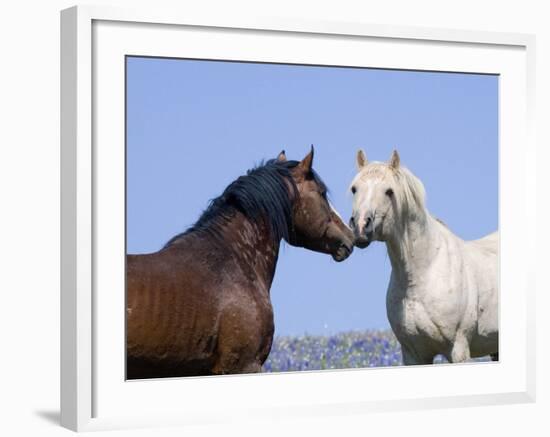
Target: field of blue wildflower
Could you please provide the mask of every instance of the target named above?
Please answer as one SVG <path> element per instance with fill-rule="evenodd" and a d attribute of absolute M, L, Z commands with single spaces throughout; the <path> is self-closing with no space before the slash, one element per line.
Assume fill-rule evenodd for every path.
<path fill-rule="evenodd" d="M 264 372 L 276 372 L 310 370 L 336 369 L 393 366 L 402 364 L 402 358 L 399 344 L 391 331 L 373 330 L 366 331 L 354 331 L 341 333 L 329 336 L 319 335 L 289 336 L 281 336 L 274 339 L 270 354 L 263 367 Z"/>
<path fill-rule="evenodd" d="M 398 342 L 391 330 L 367 330 L 365 331 L 351 331 L 328 336 L 321 335 L 281 336 L 275 338 L 270 354 L 263 367 L 263 372 L 277 372 L 334 369 L 365 368 L 370 367 L 395 366 L 402 365 L 402 359 L 401 350 Z M 448 362 L 441 356 L 437 356 L 433 363 L 443 363 Z M 487 361 L 486 357 L 476 361 Z"/>

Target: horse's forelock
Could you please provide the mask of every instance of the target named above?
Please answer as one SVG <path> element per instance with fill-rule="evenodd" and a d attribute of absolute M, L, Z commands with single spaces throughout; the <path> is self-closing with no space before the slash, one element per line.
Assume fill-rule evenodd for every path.
<path fill-rule="evenodd" d="M 421 181 L 409 170 L 406 167 L 400 166 L 396 168 L 391 167 L 385 163 L 379 162 L 371 162 L 364 167 L 357 175 L 359 180 L 365 181 L 373 178 L 383 180 L 387 178 L 392 178 L 395 183 L 396 197 L 400 200 L 400 208 L 410 210 L 416 208 L 421 209 L 425 209 L 425 190 Z"/>

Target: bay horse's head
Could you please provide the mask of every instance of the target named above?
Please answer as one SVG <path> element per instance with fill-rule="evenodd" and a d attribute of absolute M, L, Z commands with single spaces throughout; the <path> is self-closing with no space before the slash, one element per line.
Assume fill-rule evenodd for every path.
<path fill-rule="evenodd" d="M 331 205 L 327 197 L 327 189 L 321 178 L 313 169 L 314 146 L 305 158 L 290 168 L 293 181 L 297 190 L 297 195 L 294 203 L 292 220 L 293 232 L 289 233 L 288 243 L 292 245 L 306 248 L 318 252 L 331 254 L 335 261 L 343 261 L 351 254 L 354 244 L 354 236 L 352 231 L 343 221 L 340 216 Z M 282 163 L 287 163 L 284 151 L 279 154 L 277 160 Z"/>

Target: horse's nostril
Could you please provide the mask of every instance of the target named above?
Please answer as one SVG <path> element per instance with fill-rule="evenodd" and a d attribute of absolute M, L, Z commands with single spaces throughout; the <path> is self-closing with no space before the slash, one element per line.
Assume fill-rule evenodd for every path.
<path fill-rule="evenodd" d="M 368 236 L 372 234 L 374 229 L 374 221 L 372 216 L 368 216 L 365 220 L 365 225 L 363 229 L 363 233 Z"/>
<path fill-rule="evenodd" d="M 352 227 L 354 226 L 355 222 L 354 217 L 352 216 L 349 221 L 349 226 Z"/>

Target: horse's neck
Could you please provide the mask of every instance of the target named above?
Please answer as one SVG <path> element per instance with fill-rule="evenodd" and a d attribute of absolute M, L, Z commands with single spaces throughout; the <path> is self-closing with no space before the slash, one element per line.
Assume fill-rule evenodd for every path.
<path fill-rule="evenodd" d="M 411 220 L 404 221 L 400 226 L 396 226 L 396 231 L 386 242 L 388 253 L 392 266 L 392 277 L 402 286 L 407 287 L 418 282 L 428 268 L 440 249 L 440 242 L 442 237 L 440 224 L 429 214 L 427 209 L 415 215 Z"/>
<path fill-rule="evenodd" d="M 268 292 L 273 280 L 280 246 L 280 241 L 273 238 L 270 230 L 267 224 L 252 222 L 241 213 L 237 213 L 235 217 L 231 219 L 221 231 L 224 239 L 227 243 L 228 250 L 247 277 L 254 281 L 261 280 L 266 286 Z"/>

